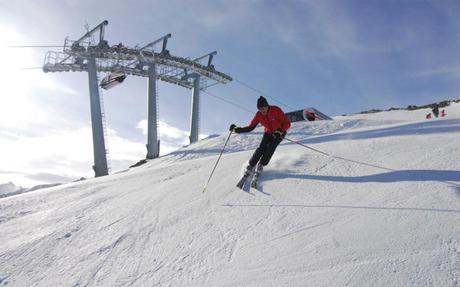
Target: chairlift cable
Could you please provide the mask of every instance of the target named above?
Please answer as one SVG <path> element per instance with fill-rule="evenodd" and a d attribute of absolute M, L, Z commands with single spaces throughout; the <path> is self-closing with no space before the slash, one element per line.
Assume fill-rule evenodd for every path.
<path fill-rule="evenodd" d="M 43 69 L 43 67 L 23 67 L 25 68 L 20 68 L 18 69 L 25 70 L 32 70 L 39 69 Z"/>
<path fill-rule="evenodd" d="M 296 110 L 294 108 L 272 97 L 268 95 L 262 91 L 255 88 L 244 82 L 233 77 L 233 80 L 246 87 L 258 93 L 259 94 L 269 98 L 270 99 L 292 110 Z"/>
<path fill-rule="evenodd" d="M 247 109 L 242 106 L 225 99 L 209 92 L 205 90 L 201 90 L 205 93 L 211 96 L 227 103 L 234 106 L 238 107 L 238 108 L 247 112 L 251 114 L 255 113 L 254 112 Z"/>
<path fill-rule="evenodd" d="M 60 48 L 65 47 L 62 45 L 13 45 L 9 46 L 6 46 L 6 48 Z"/>

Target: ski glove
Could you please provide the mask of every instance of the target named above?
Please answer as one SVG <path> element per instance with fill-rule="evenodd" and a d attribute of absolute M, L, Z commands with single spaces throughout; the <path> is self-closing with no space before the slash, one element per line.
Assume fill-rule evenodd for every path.
<path fill-rule="evenodd" d="M 244 128 L 238 127 L 234 124 L 231 124 L 230 128 L 229 129 L 229 130 L 238 134 L 239 133 L 244 132 Z"/>
<path fill-rule="evenodd" d="M 281 129 L 277 129 L 276 131 L 272 133 L 272 135 L 275 139 L 279 140 L 283 140 L 286 134 L 286 132 Z"/>

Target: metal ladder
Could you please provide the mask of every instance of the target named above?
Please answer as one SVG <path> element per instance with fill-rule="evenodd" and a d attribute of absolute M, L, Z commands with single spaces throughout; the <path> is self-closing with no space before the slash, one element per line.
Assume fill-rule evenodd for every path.
<path fill-rule="evenodd" d="M 109 151 L 109 143 L 108 136 L 106 119 L 104 103 L 104 98 L 102 89 L 99 84 L 100 82 L 100 74 L 98 71 L 97 76 L 98 88 L 99 92 L 101 111 L 102 123 L 103 127 L 103 131 L 105 146 L 105 151 L 107 162 L 108 171 L 109 173 L 112 171 L 110 154 Z"/>

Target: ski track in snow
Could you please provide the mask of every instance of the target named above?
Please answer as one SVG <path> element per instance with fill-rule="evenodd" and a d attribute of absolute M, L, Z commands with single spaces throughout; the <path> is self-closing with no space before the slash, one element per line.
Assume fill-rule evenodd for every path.
<path fill-rule="evenodd" d="M 459 164 L 460 104 L 446 108 L 447 119 L 422 120 L 426 111 L 397 111 L 374 114 L 337 117 L 335 121 L 294 123 L 287 137 L 333 155 L 328 157 L 286 141 L 281 144 L 260 179 L 260 191 L 251 189 L 253 195 L 249 196 L 235 186 L 248 160 L 261 138 L 261 129 L 245 135 L 233 135 L 206 193 L 201 192 L 227 135 L 206 139 L 136 168 L 118 174 L 0 199 L 0 286 L 460 286 L 460 169 Z"/>

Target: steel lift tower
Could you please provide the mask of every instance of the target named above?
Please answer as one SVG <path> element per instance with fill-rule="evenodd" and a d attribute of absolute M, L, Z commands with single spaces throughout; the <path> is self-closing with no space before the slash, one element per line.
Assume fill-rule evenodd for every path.
<path fill-rule="evenodd" d="M 158 116 L 158 98 L 157 81 L 160 80 L 192 90 L 192 108 L 190 130 L 190 143 L 197 142 L 199 134 L 199 113 L 200 92 L 211 86 L 221 83 L 225 84 L 233 79 L 229 76 L 216 70 L 212 62 L 213 58 L 217 53 L 215 51 L 194 59 L 175 56 L 171 55 L 167 49 L 167 42 L 171 35 L 170 33 L 142 47 L 128 47 L 120 43 L 111 47 L 104 38 L 105 27 L 109 21 L 104 21 L 77 40 L 65 39 L 63 51 L 58 52 L 52 51 L 47 52 L 43 68 L 43 72 L 68 72 L 72 71 L 88 72 L 89 82 L 91 117 L 92 127 L 95 177 L 108 175 L 107 152 L 105 141 L 105 123 L 98 74 L 104 72 L 109 74 L 102 82 L 113 86 L 120 77 L 116 75 L 121 75 L 123 80 L 126 75 L 148 77 L 148 112 L 147 159 L 159 157 Z M 159 43 L 163 44 L 157 49 Z"/>

